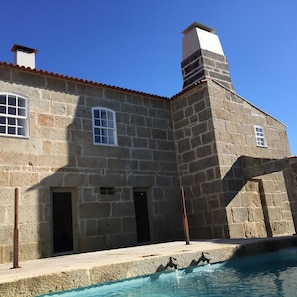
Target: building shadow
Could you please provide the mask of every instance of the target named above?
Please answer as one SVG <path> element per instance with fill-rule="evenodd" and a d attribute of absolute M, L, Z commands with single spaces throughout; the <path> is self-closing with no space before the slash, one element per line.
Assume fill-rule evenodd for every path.
<path fill-rule="evenodd" d="M 233 164 L 222 180 L 223 184 L 225 199 L 225 207 L 228 207 L 231 203 L 247 184 L 249 181 L 253 182 L 257 185 L 257 189 L 261 204 L 267 236 L 272 238 L 273 233 L 270 221 L 271 219 L 269 214 L 268 205 L 265 189 L 265 180 L 262 178 L 274 172 L 282 172 L 286 188 L 286 192 L 289 200 L 290 208 L 289 210 L 292 214 L 294 225 L 296 231 L 297 212 L 296 182 L 294 185 L 294 168 L 297 173 L 297 165 L 293 162 L 293 167 L 288 165 L 287 159 L 279 159 L 257 158 L 245 156 L 240 156 Z M 247 187 L 246 191 L 248 191 Z"/>

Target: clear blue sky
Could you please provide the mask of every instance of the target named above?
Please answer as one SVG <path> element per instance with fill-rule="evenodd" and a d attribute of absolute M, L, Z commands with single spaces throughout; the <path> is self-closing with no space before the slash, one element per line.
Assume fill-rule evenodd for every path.
<path fill-rule="evenodd" d="M 287 129 L 292 155 L 297 155 L 296 79 L 297 63 L 297 0 L 291 0 L 214 0 L 210 1 L 194 0 L 70 0 L 53 0 L 49 1 L 35 0 L 1 0 L 0 62 L 13 62 L 13 53 L 9 51 L 14 43 L 38 49 L 35 68 L 75 77 L 158 95 L 170 97 L 182 89 L 182 77 L 180 71 L 182 31 L 195 20 L 216 29 L 229 63 L 233 83 L 238 94 L 287 125 Z"/>

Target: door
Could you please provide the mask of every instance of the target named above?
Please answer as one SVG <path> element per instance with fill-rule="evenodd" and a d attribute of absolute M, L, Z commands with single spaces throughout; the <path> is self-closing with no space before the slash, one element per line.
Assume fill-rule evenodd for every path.
<path fill-rule="evenodd" d="M 135 215 L 136 219 L 137 239 L 138 243 L 149 242 L 151 241 L 150 223 L 149 214 L 148 201 L 147 196 L 147 192 L 145 191 L 140 191 L 134 190 L 134 199 Z"/>
<path fill-rule="evenodd" d="M 72 191 L 52 191 L 51 207 L 52 213 L 52 250 L 53 254 L 61 254 L 70 253 L 74 251 L 74 231 L 73 208 L 73 195 Z"/>

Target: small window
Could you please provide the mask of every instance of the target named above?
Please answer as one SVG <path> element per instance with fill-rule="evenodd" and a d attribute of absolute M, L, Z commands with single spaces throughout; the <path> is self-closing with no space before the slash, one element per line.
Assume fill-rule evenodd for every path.
<path fill-rule="evenodd" d="M 265 139 L 264 128 L 261 126 L 256 125 L 254 126 L 256 139 L 257 145 L 257 146 L 262 147 L 267 147 L 266 138 Z"/>
<path fill-rule="evenodd" d="M 116 146 L 117 144 L 116 122 L 115 117 L 115 112 L 112 110 L 104 108 L 98 107 L 94 107 L 96 108 L 92 108 L 93 130 L 93 140 L 94 144 L 107 145 Z"/>
<path fill-rule="evenodd" d="M 7 93 L 0 93 L 0 135 L 15 137 L 29 137 L 28 126 L 28 112 L 27 99 L 18 95 Z"/>
<path fill-rule="evenodd" d="M 100 187 L 100 194 L 103 195 L 114 195 L 115 193 L 115 188 L 113 187 Z"/>

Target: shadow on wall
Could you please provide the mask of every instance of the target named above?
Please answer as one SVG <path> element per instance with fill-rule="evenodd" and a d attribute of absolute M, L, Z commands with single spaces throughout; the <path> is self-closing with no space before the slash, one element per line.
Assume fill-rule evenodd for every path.
<path fill-rule="evenodd" d="M 74 234 L 74 228 L 71 227 L 75 225 L 76 232 L 79 232 L 79 227 L 76 220 L 76 204 L 81 203 L 77 198 L 79 197 L 78 188 L 86 184 L 86 175 L 79 171 L 77 165 L 82 154 L 82 145 L 83 141 L 92 142 L 92 135 L 82 130 L 86 126 L 91 126 L 91 118 L 90 109 L 88 109 L 88 115 L 84 109 L 84 98 L 80 97 L 76 108 L 75 115 L 70 125 L 67 126 L 66 140 L 55 138 L 55 127 L 49 132 L 47 145 L 41 157 L 44 163 L 38 166 L 48 167 L 50 171 L 55 172 L 43 179 L 37 184 L 28 189 L 28 191 L 38 190 L 39 212 L 39 222 L 38 239 L 39 253 L 41 257 L 48 257 L 54 254 L 77 251 L 77 241 L 72 240 L 77 238 L 78 234 Z M 59 151 L 59 147 L 63 148 L 63 141 L 67 141 L 67 152 Z M 63 189 L 54 195 L 51 189 Z M 66 165 L 62 167 L 57 166 L 65 161 L 64 160 L 68 161 Z M 87 115 L 83 122 L 81 118 L 82 114 Z"/>
<path fill-rule="evenodd" d="M 244 187 L 246 186 L 249 181 L 257 183 L 257 187 L 263 214 L 267 235 L 270 238 L 273 234 L 270 222 L 263 180 L 256 177 L 276 172 L 283 171 L 283 175 L 290 204 L 290 209 L 293 216 L 294 225 L 296 231 L 297 217 L 297 208 L 296 185 L 294 185 L 294 175 L 292 170 L 286 169 L 286 158 L 281 160 L 273 159 L 256 158 L 245 156 L 241 156 L 234 163 L 223 179 L 223 185 L 225 197 L 225 206 L 227 207 Z M 296 169 L 297 174 L 297 166 L 295 163 Z M 248 186 L 246 191 L 249 191 Z"/>
<path fill-rule="evenodd" d="M 291 164 L 290 168 L 286 170 L 283 172 L 286 184 L 287 194 L 288 192 L 288 197 L 290 202 L 290 206 L 293 218 L 294 225 L 295 227 L 295 231 L 297 231 L 297 163 L 292 163 L 294 164 Z"/>
<path fill-rule="evenodd" d="M 241 155 L 233 164 L 229 170 L 226 174 L 223 179 L 223 187 L 225 195 L 225 206 L 228 206 L 231 201 L 232 201 L 245 185 L 247 183 L 247 179 L 244 174 L 243 169 L 243 160 L 242 162 L 243 157 Z"/>

